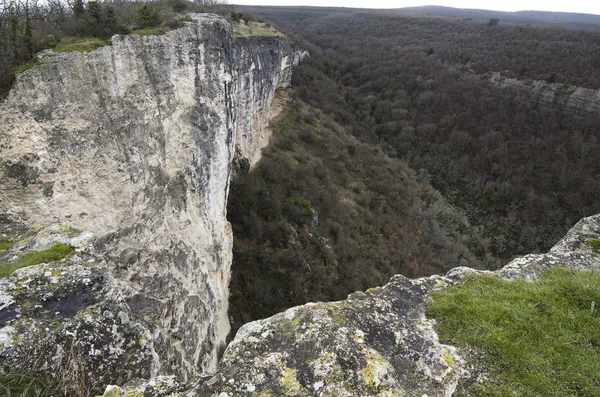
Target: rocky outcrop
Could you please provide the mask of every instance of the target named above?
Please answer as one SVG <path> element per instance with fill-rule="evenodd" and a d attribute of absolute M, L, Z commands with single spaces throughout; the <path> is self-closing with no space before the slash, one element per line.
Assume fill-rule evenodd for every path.
<path fill-rule="evenodd" d="M 255 144 L 252 131 L 265 125 L 276 90 L 289 84 L 291 68 L 304 54 L 283 37 L 233 38 L 229 24 L 215 15 L 196 15 L 185 27 L 159 36 L 113 36 L 112 44 L 89 53 L 66 53 L 46 54 L 41 65 L 19 75 L 7 100 L 0 107 L 0 198 L 26 225 L 60 223 L 74 229 L 90 232 L 98 237 L 93 246 L 103 259 L 96 260 L 99 283 L 94 291 L 107 298 L 114 293 L 119 303 L 149 339 L 141 375 L 176 374 L 183 379 L 200 372 L 214 370 L 228 331 L 227 306 L 232 237 L 226 214 L 229 179 L 237 141 L 241 155 L 254 158 L 260 145 Z M 110 310 L 117 318 L 122 309 Z"/>
<path fill-rule="evenodd" d="M 187 390 L 191 396 L 346 396 L 452 396 L 459 381 L 477 382 L 481 380 L 470 361 L 472 353 L 440 342 L 434 329 L 434 322 L 425 316 L 427 303 L 432 293 L 461 283 L 465 275 L 479 273 L 494 274 L 508 280 L 516 279 L 535 280 L 549 267 L 559 266 L 589 271 L 600 271 L 600 251 L 589 242 L 600 237 L 600 215 L 582 219 L 548 254 L 528 255 L 514 260 L 503 268 L 495 272 L 480 271 L 463 267 L 454 268 L 444 276 L 434 276 L 412 280 L 396 275 L 386 286 L 352 294 L 345 301 L 326 303 L 312 303 L 290 309 L 267 319 L 250 323 L 243 326 L 225 352 L 217 372 L 213 376 L 200 380 L 195 387 Z M 153 395 L 152 381 L 128 390 Z M 116 395 L 125 395 L 127 389 L 111 388 Z M 163 390 L 157 395 L 171 395 L 169 389 Z"/>
<path fill-rule="evenodd" d="M 12 240 L 11 248 L 0 252 L 0 268 L 6 263 L 46 250 L 59 243 L 74 247 L 74 252 L 61 259 L 47 260 L 40 264 L 19 269 L 10 275 L 0 279 L 0 374 L 31 374 L 37 377 L 58 380 L 67 395 L 89 395 L 95 386 L 117 381 L 126 382 L 134 377 L 149 377 L 154 351 L 150 329 L 132 313 L 113 282 L 106 259 L 95 250 L 93 233 L 76 231 L 65 224 L 54 224 L 40 228 L 28 228 L 0 205 L 0 238 Z"/>
<path fill-rule="evenodd" d="M 537 80 L 522 80 L 505 77 L 496 72 L 483 76 L 483 78 L 495 85 L 502 87 L 513 87 L 524 88 L 531 91 L 534 95 L 543 105 L 552 107 L 559 106 L 570 112 L 598 117 L 600 113 L 600 90 L 568 85 Z"/>

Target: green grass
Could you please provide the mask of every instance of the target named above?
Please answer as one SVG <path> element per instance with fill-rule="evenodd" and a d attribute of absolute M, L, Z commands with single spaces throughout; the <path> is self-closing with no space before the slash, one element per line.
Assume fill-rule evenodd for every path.
<path fill-rule="evenodd" d="M 64 393 L 60 393 L 58 385 L 56 381 L 45 376 L 40 376 L 17 374 L 2 374 L 0 377 L 0 396 L 40 397 L 48 397 L 61 395 Z"/>
<path fill-rule="evenodd" d="M 66 38 L 61 39 L 57 46 L 52 51 L 59 52 L 75 52 L 75 51 L 87 53 L 92 51 L 97 48 L 105 46 L 109 44 L 109 41 L 101 38 L 85 38 L 81 39 L 71 38 L 66 37 Z"/>
<path fill-rule="evenodd" d="M 0 278 L 8 276 L 17 269 L 42 263 L 57 261 L 65 257 L 74 251 L 73 247 L 63 244 L 57 244 L 46 250 L 24 254 L 15 261 L 14 262 L 0 263 Z"/>
<path fill-rule="evenodd" d="M 162 28 L 158 27 L 150 27 L 152 28 L 138 29 L 134 30 L 130 33 L 142 36 L 159 35 L 165 34 L 166 30 Z"/>
<path fill-rule="evenodd" d="M 248 24 L 244 24 L 237 22 L 232 23 L 234 35 L 239 37 L 244 36 L 282 36 L 282 33 L 267 25 L 262 23 L 250 22 Z"/>
<path fill-rule="evenodd" d="M 0 252 L 4 251 L 10 248 L 11 247 L 11 243 L 7 240 L 0 240 Z"/>
<path fill-rule="evenodd" d="M 598 239 L 587 239 L 586 242 L 589 246 L 596 250 L 600 250 L 600 240 Z"/>
<path fill-rule="evenodd" d="M 42 62 L 38 60 L 34 60 L 30 62 L 22 65 L 16 68 L 11 72 L 13 75 L 17 75 L 33 68 L 34 67 L 42 64 Z"/>
<path fill-rule="evenodd" d="M 462 395 L 493 396 L 600 396 L 600 274 L 557 268 L 546 270 L 541 279 L 532 283 L 521 281 L 505 281 L 492 276 L 476 276 L 468 278 L 465 284 L 433 295 L 433 302 L 428 306 L 427 315 L 438 320 L 437 329 L 442 340 L 461 347 L 473 346 L 485 352 L 482 363 L 489 372 L 490 381 L 483 385 L 469 386 L 462 390 Z"/>

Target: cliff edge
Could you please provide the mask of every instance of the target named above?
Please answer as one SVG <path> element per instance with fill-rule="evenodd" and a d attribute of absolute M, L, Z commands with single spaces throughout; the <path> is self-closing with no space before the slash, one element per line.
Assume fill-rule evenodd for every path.
<path fill-rule="evenodd" d="M 197 14 L 183 27 L 160 36 L 113 36 L 112 44 L 87 54 L 75 52 L 45 54 L 42 64 L 17 76 L 17 82 L 5 102 L 0 105 L 0 197 L 5 209 L 3 214 L 12 226 L 3 232 L 14 244 L 5 255 L 7 262 L 40 247 L 29 243 L 49 229 L 66 241 L 88 232 L 93 238 L 79 248 L 72 265 L 74 272 L 95 273 L 86 276 L 87 289 L 94 292 L 78 307 L 79 316 L 47 318 L 55 327 L 42 326 L 48 350 L 43 352 L 27 342 L 27 328 L 36 327 L 33 317 L 27 327 L 14 322 L 27 323 L 28 306 L 44 306 L 44 296 L 30 296 L 27 285 L 37 285 L 37 291 L 51 288 L 61 274 L 67 277 L 72 271 L 50 270 L 50 279 L 37 267 L 19 270 L 0 283 L 7 296 L 0 308 L 0 331 L 5 345 L 0 345 L 0 368 L 25 361 L 34 370 L 54 371 L 53 364 L 43 357 L 60 355 L 80 342 L 94 360 L 83 360 L 89 374 L 112 372 L 112 379 L 175 374 L 181 379 L 215 369 L 230 326 L 227 317 L 232 237 L 226 211 L 229 180 L 237 147 L 238 155 L 252 158 L 261 148 L 253 143 L 253 132 L 267 124 L 276 90 L 290 84 L 291 69 L 305 54 L 284 37 L 233 37 L 230 25 L 216 15 Z M 88 321 L 86 328 L 92 335 L 95 325 L 106 327 L 104 319 L 113 318 L 109 333 L 86 345 L 73 329 Z M 133 336 L 132 343 L 140 347 L 140 355 L 118 343 L 110 349 L 107 346 Z M 65 289 L 64 294 L 55 298 L 62 302 L 75 298 L 67 292 L 85 290 L 84 284 Z M 126 371 L 108 362 L 126 358 L 136 365 L 128 365 Z M 23 234 L 4 233 L 18 223 Z M 86 307 L 96 308 L 87 314 Z"/>

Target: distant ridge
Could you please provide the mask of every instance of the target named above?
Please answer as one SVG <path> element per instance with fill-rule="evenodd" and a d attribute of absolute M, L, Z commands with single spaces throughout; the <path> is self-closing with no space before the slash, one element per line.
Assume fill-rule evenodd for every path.
<path fill-rule="evenodd" d="M 482 19 L 497 18 L 504 22 L 525 23 L 538 23 L 560 25 L 581 28 L 585 28 L 600 29 L 600 15 L 579 13 L 540 11 L 524 11 L 510 12 L 476 9 L 465 9 L 440 6 L 419 6 L 394 9 L 393 11 L 411 15 L 424 15 Z"/>
<path fill-rule="evenodd" d="M 502 22 L 525 24 L 543 24 L 588 29 L 600 29 L 600 15 L 592 14 L 543 11 L 525 11 L 509 12 L 479 9 L 465 9 L 431 5 L 427 6 L 410 7 L 390 9 L 377 9 L 330 7 L 292 6 L 252 6 L 234 5 L 241 10 L 258 14 L 268 19 L 271 12 L 279 13 L 285 11 L 289 14 L 296 12 L 298 21 L 312 17 L 336 14 L 344 14 L 362 12 L 389 12 L 412 16 L 430 16 L 460 18 L 471 18 L 475 20 L 488 20 L 492 18 L 498 18 Z"/>

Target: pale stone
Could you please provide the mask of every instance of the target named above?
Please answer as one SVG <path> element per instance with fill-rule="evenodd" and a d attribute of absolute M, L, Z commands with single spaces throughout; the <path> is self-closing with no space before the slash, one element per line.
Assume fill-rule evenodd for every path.
<path fill-rule="evenodd" d="M 106 255 L 107 280 L 129 309 L 149 329 L 152 364 L 145 367 L 153 375 L 172 372 L 183 379 L 216 368 L 217 356 L 230 329 L 227 315 L 232 245 L 231 227 L 226 219 L 226 203 L 235 152 L 255 161 L 265 140 L 252 135 L 267 128 L 277 90 L 289 86 L 292 68 L 305 54 L 284 37 L 233 37 L 229 23 L 214 14 L 195 14 L 186 26 L 159 36 L 113 36 L 112 44 L 87 53 L 44 53 L 42 64 L 18 75 L 16 83 L 0 109 L 2 164 L 0 168 L 0 195 L 5 206 L 19 215 L 25 224 L 56 225 L 46 229 L 48 236 L 36 235 L 39 250 L 57 242 L 83 247 L 96 235 L 95 248 Z M 86 235 L 66 233 L 63 227 L 85 231 Z"/>

